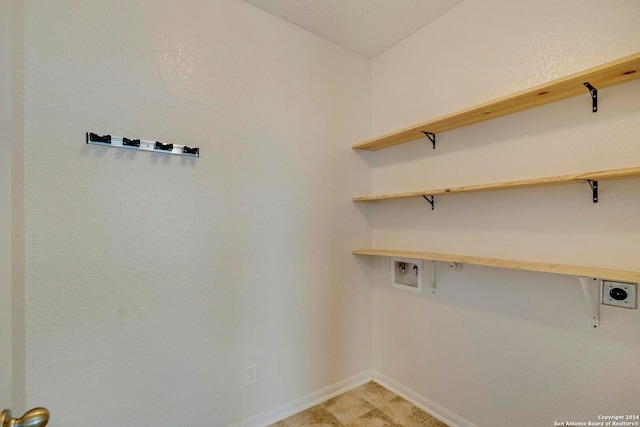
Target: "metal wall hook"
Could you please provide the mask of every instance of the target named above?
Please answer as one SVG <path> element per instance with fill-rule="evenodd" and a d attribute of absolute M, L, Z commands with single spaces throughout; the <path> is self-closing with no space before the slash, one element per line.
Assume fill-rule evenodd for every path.
<path fill-rule="evenodd" d="M 140 147 L 140 140 L 138 139 L 131 139 L 124 137 L 123 136 L 122 141 L 123 146 L 138 147 Z"/>
<path fill-rule="evenodd" d="M 19 419 L 11 418 L 11 412 L 7 409 L 3 410 L 0 416 L 0 427 L 45 427 L 49 420 L 49 411 L 45 408 L 40 407 L 29 410 Z"/>
<path fill-rule="evenodd" d="M 91 132 L 86 134 L 86 142 L 89 143 L 90 141 L 94 142 L 98 142 L 106 144 L 111 144 L 111 135 L 105 135 L 101 136 Z"/>
<path fill-rule="evenodd" d="M 166 143 L 166 144 L 160 142 L 156 142 L 155 145 L 155 149 L 157 150 L 168 151 L 172 151 L 174 147 L 174 144 L 170 143 Z"/>
<path fill-rule="evenodd" d="M 191 154 L 195 155 L 199 157 L 199 148 L 197 147 L 193 147 L 184 146 L 182 150 L 182 153 L 187 154 Z"/>

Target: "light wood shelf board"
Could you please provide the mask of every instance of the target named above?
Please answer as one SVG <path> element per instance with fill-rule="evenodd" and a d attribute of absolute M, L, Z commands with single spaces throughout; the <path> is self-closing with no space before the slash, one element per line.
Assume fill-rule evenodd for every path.
<path fill-rule="evenodd" d="M 375 151 L 425 137 L 421 130 L 437 134 L 443 132 L 554 102 L 578 95 L 584 95 L 590 108 L 591 104 L 589 92 L 583 83 L 588 82 L 597 89 L 608 87 L 640 78 L 640 53 L 638 53 L 555 80 L 463 110 L 358 143 L 352 146 L 353 149 Z"/>
<path fill-rule="evenodd" d="M 500 190 L 526 188 L 579 183 L 584 183 L 588 181 L 600 181 L 640 177 L 640 167 L 634 167 L 621 169 L 600 171 L 530 179 L 477 185 L 444 188 L 411 192 L 357 197 L 351 199 L 356 202 L 365 201 L 373 201 L 427 196 L 438 196 L 442 195 Z"/>
<path fill-rule="evenodd" d="M 609 269 L 603 268 L 544 263 L 526 261 L 448 254 L 380 249 L 361 249 L 351 252 L 356 255 L 382 256 L 415 259 L 420 259 L 433 261 L 454 262 L 462 264 L 467 264 L 512 269 L 542 272 L 574 276 L 592 277 L 607 280 L 636 283 L 640 283 L 640 272 Z"/>

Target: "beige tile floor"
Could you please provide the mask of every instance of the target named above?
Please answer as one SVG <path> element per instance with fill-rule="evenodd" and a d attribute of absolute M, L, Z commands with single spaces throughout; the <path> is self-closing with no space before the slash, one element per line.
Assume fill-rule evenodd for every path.
<path fill-rule="evenodd" d="M 369 382 L 348 392 L 328 400 L 309 409 L 289 417 L 269 427 L 447 427 L 446 425 L 392 392 L 374 382 Z"/>

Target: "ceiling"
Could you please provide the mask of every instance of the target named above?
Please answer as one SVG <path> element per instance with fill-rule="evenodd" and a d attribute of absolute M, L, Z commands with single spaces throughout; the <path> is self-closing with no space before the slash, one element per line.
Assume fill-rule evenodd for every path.
<path fill-rule="evenodd" d="M 440 16 L 464 0 L 243 0 L 246 2 L 296 25 L 370 58 L 374 58 Z"/>

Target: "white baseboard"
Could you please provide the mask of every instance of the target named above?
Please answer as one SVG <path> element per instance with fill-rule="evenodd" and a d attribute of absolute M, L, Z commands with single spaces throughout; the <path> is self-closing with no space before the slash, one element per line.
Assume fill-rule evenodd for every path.
<path fill-rule="evenodd" d="M 375 370 L 368 370 L 312 393 L 256 415 L 231 425 L 228 427 L 265 427 L 270 425 L 348 391 L 372 380 L 400 396 L 451 427 L 478 427 L 478 426 L 425 397 L 387 376 Z"/>
<path fill-rule="evenodd" d="M 479 427 L 438 404 L 430 400 L 409 388 L 387 376 L 375 370 L 372 371 L 373 381 L 395 393 L 451 427 Z"/>
<path fill-rule="evenodd" d="M 230 427 L 265 427 L 277 422 L 292 415 L 305 410 L 329 399 L 353 389 L 372 380 L 373 376 L 373 371 L 368 370 L 312 393 L 256 415 L 229 426 Z"/>

